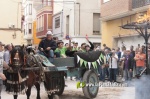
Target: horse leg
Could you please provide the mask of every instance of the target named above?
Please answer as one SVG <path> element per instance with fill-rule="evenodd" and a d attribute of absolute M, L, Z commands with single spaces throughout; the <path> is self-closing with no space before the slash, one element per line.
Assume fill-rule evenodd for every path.
<path fill-rule="evenodd" d="M 40 84 L 38 83 L 33 84 L 36 86 L 37 92 L 37 99 L 41 99 L 40 96 Z"/>
<path fill-rule="evenodd" d="M 31 86 L 28 86 L 27 93 L 26 91 L 27 99 L 30 99 L 31 91 Z"/>
<path fill-rule="evenodd" d="M 14 99 L 17 99 L 18 95 L 14 95 Z"/>

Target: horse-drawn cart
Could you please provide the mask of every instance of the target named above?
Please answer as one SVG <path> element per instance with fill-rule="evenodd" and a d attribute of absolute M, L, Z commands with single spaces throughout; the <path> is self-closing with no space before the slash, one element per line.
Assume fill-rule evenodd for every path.
<path fill-rule="evenodd" d="M 76 52 L 74 57 L 62 58 L 54 58 L 54 60 L 53 64 L 44 56 L 40 54 L 35 54 L 31 53 L 32 49 L 28 49 L 27 47 L 27 51 L 24 51 L 24 46 L 15 46 L 12 51 L 10 60 L 11 59 L 10 63 L 12 68 L 11 77 L 7 81 L 7 90 L 8 92 L 12 92 L 14 96 L 14 99 L 17 99 L 17 97 L 24 89 L 27 95 L 27 99 L 29 99 L 31 92 L 31 88 L 34 84 L 35 85 L 37 90 L 37 99 L 41 99 L 40 96 L 40 82 L 44 82 L 45 89 L 48 95 L 49 99 L 56 99 L 60 98 L 56 95 L 62 95 L 65 87 L 65 82 L 64 77 L 67 73 L 67 76 L 73 77 L 77 77 L 81 81 L 77 83 L 77 88 L 82 88 L 84 94 L 87 98 L 91 99 L 96 97 L 98 92 L 99 86 L 97 86 L 99 82 L 98 71 L 99 66 L 102 66 L 105 62 L 105 57 L 103 53 L 99 51 L 94 51 L 83 53 Z"/>
<path fill-rule="evenodd" d="M 82 88 L 85 96 L 86 97 L 90 99 L 95 98 L 97 95 L 99 88 L 98 84 L 99 84 L 98 70 L 99 66 L 103 65 L 105 62 L 105 57 L 103 53 L 99 51 L 91 51 L 93 52 L 81 53 L 77 53 L 76 52 L 75 57 L 61 58 L 55 58 L 53 64 L 52 64 L 45 58 L 43 62 L 47 67 L 44 67 L 44 72 L 46 75 L 50 75 L 45 77 L 47 78 L 45 79 L 52 79 L 44 82 L 48 84 L 45 85 L 51 85 L 51 88 L 50 86 L 48 87 L 51 91 L 52 88 L 56 89 L 56 94 L 60 95 L 63 93 L 65 85 L 65 82 L 64 77 L 65 73 L 66 73 L 68 77 L 76 77 L 78 78 L 80 82 L 77 83 L 77 88 Z M 53 82 L 52 78 L 55 78 L 56 76 L 56 79 L 60 79 L 61 80 L 57 82 Z M 52 70 L 53 69 L 48 69 L 48 67 L 50 68 L 54 67 L 52 66 L 55 66 L 56 71 Z M 54 85 L 51 83 L 55 83 Z M 45 57 L 43 56 L 42 56 L 43 58 Z M 48 72 L 49 70 L 51 72 Z M 50 73 L 48 74 L 45 73 Z M 47 72 L 45 72 L 46 70 Z"/>

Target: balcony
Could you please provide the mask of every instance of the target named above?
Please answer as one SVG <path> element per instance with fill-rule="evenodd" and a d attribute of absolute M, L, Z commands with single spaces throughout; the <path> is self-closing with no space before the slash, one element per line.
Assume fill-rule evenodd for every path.
<path fill-rule="evenodd" d="M 40 12 L 38 11 L 44 11 L 49 10 L 47 11 L 52 10 L 52 6 L 47 4 L 42 4 L 38 5 L 36 8 L 35 7 L 36 11 Z"/>
<path fill-rule="evenodd" d="M 145 6 L 150 5 L 150 0 L 132 0 L 132 9 L 139 8 Z"/>

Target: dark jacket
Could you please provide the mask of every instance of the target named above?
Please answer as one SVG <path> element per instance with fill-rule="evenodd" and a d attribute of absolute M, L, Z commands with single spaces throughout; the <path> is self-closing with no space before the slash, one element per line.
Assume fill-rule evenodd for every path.
<path fill-rule="evenodd" d="M 117 52 L 116 53 L 118 57 L 118 62 L 120 60 L 121 56 L 121 52 L 119 51 Z"/>
<path fill-rule="evenodd" d="M 76 51 L 70 51 L 69 48 L 66 52 L 66 55 L 69 57 L 74 57 L 75 52 L 78 52 Z"/>
<path fill-rule="evenodd" d="M 131 69 L 133 70 L 132 59 L 132 58 L 129 54 L 128 63 L 128 70 Z M 127 59 L 127 56 L 126 55 L 122 56 L 125 57 L 124 63 L 123 70 L 125 69 L 125 63 Z"/>
<path fill-rule="evenodd" d="M 53 40 L 49 40 L 45 39 L 41 41 L 38 48 L 40 50 L 42 47 L 46 53 L 46 48 L 49 47 L 51 47 L 52 50 L 55 50 L 57 46 L 56 42 Z"/>
<path fill-rule="evenodd" d="M 92 42 L 89 41 L 91 48 L 90 46 L 90 51 L 93 51 L 94 50 L 94 46 Z"/>

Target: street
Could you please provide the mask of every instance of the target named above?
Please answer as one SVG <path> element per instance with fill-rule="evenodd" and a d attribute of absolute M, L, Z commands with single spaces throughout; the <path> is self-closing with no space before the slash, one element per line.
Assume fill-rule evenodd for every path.
<path fill-rule="evenodd" d="M 100 87 L 99 90 L 99 92 L 96 98 L 94 99 L 136 99 L 134 98 L 135 96 L 135 88 L 133 87 Z M 60 99 L 87 99 L 84 97 L 84 93 L 83 95 L 82 89 L 77 89 L 76 87 L 76 83 L 75 79 L 74 81 L 72 81 L 68 79 L 67 79 L 66 83 L 67 87 L 66 87 L 64 92 L 62 96 L 60 96 Z M 41 84 L 41 99 L 48 99 L 47 94 L 46 95 L 45 90 L 43 84 Z M 5 88 L 3 88 L 2 95 L 2 99 L 13 99 L 13 96 L 8 94 L 5 92 Z M 32 89 L 31 98 L 29 99 L 36 99 L 36 90 L 34 86 Z M 20 95 L 19 94 L 18 99 L 26 99 L 26 95 Z"/>

